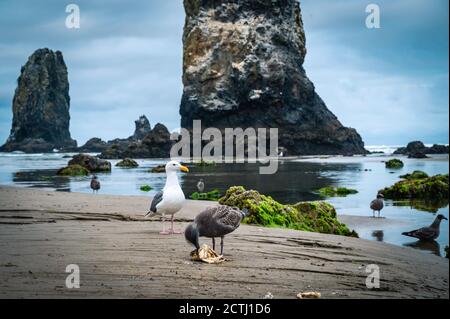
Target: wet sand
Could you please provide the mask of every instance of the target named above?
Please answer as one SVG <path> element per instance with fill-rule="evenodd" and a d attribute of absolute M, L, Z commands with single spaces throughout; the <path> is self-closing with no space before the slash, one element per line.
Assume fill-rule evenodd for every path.
<path fill-rule="evenodd" d="M 164 236 L 159 234 L 161 223 L 159 219 L 143 220 L 143 214 L 148 210 L 150 198 L 143 196 L 114 196 L 51 192 L 40 190 L 0 186 L 0 298 L 262 298 L 270 291 L 275 298 L 294 298 L 301 291 L 320 291 L 323 298 L 449 298 L 448 289 L 449 264 L 447 259 L 427 254 L 408 248 L 359 239 L 290 230 L 243 225 L 225 239 L 225 256 L 228 260 L 222 264 L 210 265 L 189 261 L 189 252 L 193 249 L 185 241 L 183 235 Z M 182 230 L 194 216 L 212 202 L 188 201 L 182 211 L 176 215 L 176 228 Z M 80 267 L 81 289 L 68 289 L 65 285 L 66 276 L 65 269 L 68 264 L 76 264 Z M 371 263 L 380 267 L 381 287 L 375 290 L 366 288 L 366 267 Z M 342 221 L 349 223 L 368 223 L 367 218 L 343 216 Z M 210 244 L 208 239 L 201 241 Z"/>

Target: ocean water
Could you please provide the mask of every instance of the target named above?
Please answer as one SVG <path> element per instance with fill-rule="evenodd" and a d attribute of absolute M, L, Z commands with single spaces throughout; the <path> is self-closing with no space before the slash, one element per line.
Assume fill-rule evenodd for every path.
<path fill-rule="evenodd" d="M 260 165 L 247 163 L 231 164 L 217 164 L 213 166 L 200 167 L 190 164 L 190 174 L 180 174 L 180 182 L 187 197 L 196 191 L 196 184 L 201 177 L 204 181 L 206 191 L 217 189 L 222 193 L 232 185 L 241 185 L 249 189 L 255 189 L 274 198 L 283 203 L 295 203 L 301 201 L 322 200 L 315 190 L 327 186 L 342 186 L 357 189 L 359 194 L 343 197 L 327 198 L 326 200 L 335 206 L 339 215 L 371 216 L 372 212 L 369 207 L 370 202 L 376 197 L 377 191 L 398 181 L 400 175 L 420 169 L 431 175 L 449 172 L 449 155 L 436 155 L 424 160 L 402 158 L 405 164 L 404 168 L 397 170 L 386 169 L 383 162 L 393 157 L 388 155 L 371 155 L 364 157 L 312 157 L 280 159 L 277 173 L 273 175 L 258 175 Z M 436 242 L 427 244 L 419 243 L 412 238 L 402 236 L 401 232 L 416 229 L 430 224 L 438 213 L 449 217 L 448 202 L 440 203 L 433 209 L 421 207 L 420 203 L 411 203 L 407 201 L 387 201 L 381 215 L 386 218 L 380 227 L 377 221 L 356 224 L 354 228 L 363 239 L 379 240 L 398 245 L 402 245 L 439 255 L 443 253 L 444 247 L 449 244 L 449 229 L 447 220 L 443 222 L 440 236 Z M 0 153 L 0 184 L 24 187 L 32 187 L 65 192 L 75 192 L 90 193 L 89 181 L 91 177 L 56 177 L 56 171 L 66 165 L 72 154 L 28 154 Z M 139 195 L 150 196 L 163 188 L 165 181 L 165 173 L 150 173 L 149 168 L 166 163 L 167 159 L 138 160 L 140 167 L 135 169 L 126 169 L 114 167 L 118 160 L 111 160 L 113 172 L 97 174 L 102 184 L 101 193 L 117 195 Z M 140 190 L 141 185 L 149 185 L 154 188 L 147 193 Z"/>

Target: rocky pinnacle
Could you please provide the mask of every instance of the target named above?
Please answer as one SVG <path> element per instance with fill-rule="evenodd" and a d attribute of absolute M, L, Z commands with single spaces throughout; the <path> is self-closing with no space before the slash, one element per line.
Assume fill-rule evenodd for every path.
<path fill-rule="evenodd" d="M 12 108 L 13 112 L 13 121 L 11 131 L 6 143 L 0 150 L 5 151 L 46 152 L 66 147 L 75 147 L 77 142 L 71 139 L 69 128 L 70 117 L 69 112 L 70 103 L 68 75 L 66 66 L 61 51 L 54 52 L 46 48 L 36 50 L 29 58 L 26 64 L 21 68 L 21 72 L 17 82 L 18 84 L 14 95 Z"/>
<path fill-rule="evenodd" d="M 294 0 L 184 0 L 186 15 L 183 40 L 184 44 L 183 73 L 184 91 L 180 107 L 181 127 L 192 129 L 193 120 L 202 120 L 202 127 L 233 128 L 279 128 L 279 144 L 289 155 L 316 154 L 357 154 L 366 153 L 362 139 L 355 129 L 344 127 L 316 93 L 313 83 L 307 78 L 303 65 L 306 54 L 305 35 L 299 2 Z"/>

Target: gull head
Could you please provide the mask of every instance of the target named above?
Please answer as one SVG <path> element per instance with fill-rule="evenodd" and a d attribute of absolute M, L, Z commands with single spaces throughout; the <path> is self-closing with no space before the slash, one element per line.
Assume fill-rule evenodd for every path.
<path fill-rule="evenodd" d="M 166 172 L 174 172 L 178 171 L 189 172 L 189 169 L 185 166 L 181 165 L 178 161 L 171 161 L 167 163 L 165 167 Z"/>
<path fill-rule="evenodd" d="M 437 219 L 440 221 L 444 220 L 448 220 L 449 219 L 444 216 L 445 215 L 440 214 L 437 216 Z"/>

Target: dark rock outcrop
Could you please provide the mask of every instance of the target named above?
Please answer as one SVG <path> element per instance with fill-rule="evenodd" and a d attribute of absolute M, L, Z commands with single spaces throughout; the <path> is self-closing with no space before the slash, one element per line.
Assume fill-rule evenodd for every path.
<path fill-rule="evenodd" d="M 38 152 L 47 152 L 66 147 L 76 147 L 76 141 L 71 138 L 69 130 L 70 117 L 69 112 L 70 105 L 68 73 L 61 51 L 54 52 L 46 48 L 36 50 L 29 58 L 27 62 L 21 69 L 21 73 L 18 79 L 18 85 L 15 91 L 12 108 L 13 112 L 13 119 L 11 131 L 5 145 L 0 147 L 0 151 L 21 151 L 29 153 Z"/>
<path fill-rule="evenodd" d="M 449 145 L 439 145 L 435 144 L 430 147 L 425 146 L 424 142 L 418 141 L 411 142 L 405 147 L 400 148 L 395 151 L 394 154 L 408 155 L 409 157 L 418 158 L 423 158 L 422 154 L 423 155 L 428 154 L 449 154 Z"/>
<path fill-rule="evenodd" d="M 78 152 L 101 152 L 107 149 L 108 147 L 108 143 L 99 138 L 92 138 L 89 140 L 82 146 L 77 149 Z"/>
<path fill-rule="evenodd" d="M 86 154 L 78 154 L 73 157 L 68 163 L 68 167 L 72 166 L 77 165 L 81 166 L 85 168 L 90 172 L 110 172 L 111 170 L 111 163 L 108 161 L 101 159 L 97 157 Z"/>
<path fill-rule="evenodd" d="M 310 154 L 365 154 L 364 144 L 359 134 L 353 129 L 344 127 L 328 109 L 316 92 L 313 84 L 306 75 L 303 65 L 306 53 L 305 38 L 300 8 L 297 0 L 184 0 L 186 15 L 183 40 L 184 44 L 183 78 L 184 90 L 180 110 L 182 128 L 192 129 L 193 120 L 202 120 L 202 127 L 229 128 L 279 128 L 279 146 L 287 150 L 285 155 Z"/>
<path fill-rule="evenodd" d="M 143 116 L 140 116 L 138 120 L 135 121 L 135 131 L 132 137 L 129 137 L 135 140 L 140 140 L 144 138 L 147 134 L 151 132 L 151 128 L 150 123 L 146 116 L 142 115 Z"/>
<path fill-rule="evenodd" d="M 102 158 L 110 159 L 129 158 L 165 158 L 169 157 L 171 148 L 174 143 L 170 138 L 170 133 L 166 127 L 158 122 L 153 129 L 145 116 L 142 116 L 135 122 L 136 126 L 135 133 L 127 139 L 116 139 L 107 142 L 107 147 L 102 152 L 100 156 Z"/>

